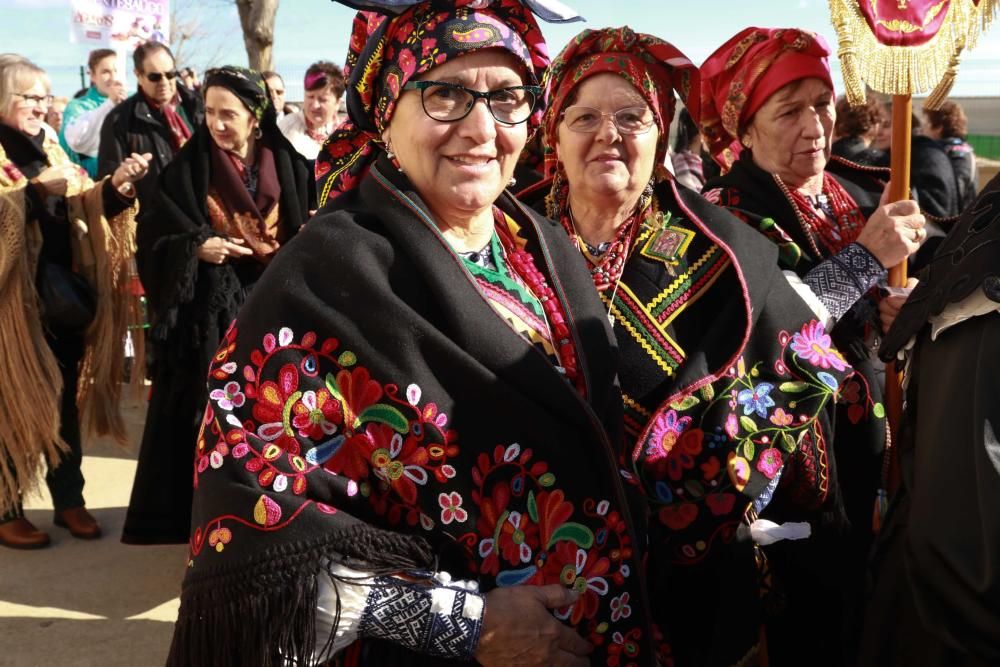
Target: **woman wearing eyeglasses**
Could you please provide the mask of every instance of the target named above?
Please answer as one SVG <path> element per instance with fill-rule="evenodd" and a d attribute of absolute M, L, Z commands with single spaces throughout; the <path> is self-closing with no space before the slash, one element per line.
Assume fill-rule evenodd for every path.
<path fill-rule="evenodd" d="M 524 208 L 506 191 L 520 152 L 540 120 L 538 78 L 549 59 L 533 12 L 517 0 L 460 0 L 454 3 L 422 2 L 401 10 L 357 14 L 348 62 L 350 123 L 336 131 L 317 162 L 326 206 L 276 258 L 228 333 L 210 371 L 212 392 L 196 459 L 191 565 L 184 587 L 171 665 L 318 664 L 336 654 L 348 665 L 440 665 L 451 659 L 494 665 L 655 664 L 632 513 L 616 463 L 622 409 L 613 379 L 615 348 L 588 274 L 559 227 Z M 561 17 L 544 1 L 529 5 L 549 19 Z"/>
<path fill-rule="evenodd" d="M 778 526 L 774 523 L 812 521 L 837 508 L 838 488 L 826 445 L 830 432 L 829 408 L 851 370 L 792 283 L 774 266 L 777 250 L 729 214 L 676 182 L 663 167 L 676 92 L 686 104 L 697 103 L 698 69 L 670 43 L 624 28 L 581 32 L 552 63 L 545 80 L 549 104 L 543 121 L 546 181 L 521 195 L 538 202 L 563 228 L 586 261 L 622 354 L 619 375 L 625 414 L 624 476 L 644 492 L 649 512 L 647 565 L 653 616 L 666 641 L 661 647 L 661 663 L 687 666 L 757 664 L 762 620 L 758 543 L 808 536 L 808 524 Z"/>
<path fill-rule="evenodd" d="M 122 535 L 123 542 L 137 544 L 184 543 L 189 535 L 194 444 L 208 394 L 205 388 L 206 375 L 221 338 L 248 294 L 283 244 L 293 237 L 315 207 L 314 184 L 309 166 L 277 129 L 273 105 L 262 75 L 252 70 L 229 66 L 207 71 L 204 84 L 206 119 L 162 174 L 155 198 L 139 226 L 136 257 L 150 310 L 153 383 L 134 485 Z"/>
<path fill-rule="evenodd" d="M 55 509 L 55 523 L 83 540 L 100 537 L 100 526 L 85 507 L 81 466 L 81 432 L 98 435 L 108 433 L 124 443 L 125 431 L 118 407 L 124 363 L 123 343 L 130 316 L 128 292 L 124 288 L 129 279 L 136 211 L 134 183 L 145 176 L 150 155 L 132 155 L 119 165 L 112 176 L 93 184 L 84 170 L 71 162 L 44 119 L 52 99 L 46 72 L 20 55 L 4 54 L 0 56 L 0 379 L 0 545 L 24 549 L 46 547 L 51 538 L 23 516 L 21 497 L 35 489 L 43 458 L 48 467 L 46 481 Z"/>
<path fill-rule="evenodd" d="M 279 122 L 279 127 L 296 149 L 306 158 L 311 161 L 316 159 L 324 143 L 338 126 L 337 113 L 345 88 L 344 74 L 340 67 L 327 61 L 319 61 L 308 68 L 304 77 L 304 101 L 301 109 L 285 115 Z"/>

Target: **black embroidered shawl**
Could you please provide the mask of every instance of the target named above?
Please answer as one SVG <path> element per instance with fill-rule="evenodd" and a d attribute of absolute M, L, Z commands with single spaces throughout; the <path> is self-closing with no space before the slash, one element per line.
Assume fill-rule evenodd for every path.
<path fill-rule="evenodd" d="M 762 606 L 757 557 L 744 527 L 767 505 L 762 517 L 778 521 L 810 521 L 818 527 L 838 517 L 840 499 L 834 462 L 828 453 L 833 403 L 854 380 L 854 372 L 832 345 L 829 336 L 778 269 L 776 246 L 694 192 L 666 180 L 658 183 L 656 194 L 663 225 L 639 230 L 620 282 L 600 295 L 615 320 L 615 334 L 622 352 L 620 375 L 623 396 L 629 479 L 643 490 L 649 510 L 650 555 L 647 559 L 655 619 L 665 637 L 660 663 L 683 665 L 731 665 L 756 652 L 761 625 L 767 621 Z M 521 194 L 538 205 L 538 195 L 548 192 L 548 181 Z M 802 560 L 810 557 L 805 542 L 794 551 Z"/>
<path fill-rule="evenodd" d="M 874 325 L 874 303 L 863 298 L 835 324 L 831 334 L 835 346 L 858 373 L 841 394 L 842 401 L 838 404 L 834 448 L 842 481 L 844 506 L 851 526 L 849 531 L 817 550 L 818 561 L 831 565 L 839 560 L 842 579 L 822 581 L 822 593 L 810 591 L 817 604 L 822 604 L 823 623 L 836 627 L 848 624 L 843 630 L 847 641 L 835 642 L 836 654 L 821 652 L 833 661 L 842 649 L 849 656 L 854 652 L 860 629 L 860 601 L 862 593 L 864 564 L 872 539 L 872 513 L 881 480 L 881 458 L 887 435 L 884 406 L 872 356 L 864 342 L 867 328 Z M 727 174 L 706 184 L 705 193 L 718 189 L 718 202 L 778 246 L 777 264 L 802 276 L 825 258 L 815 253 L 792 203 L 782 190 L 774 176 L 757 167 L 746 153 Z M 827 168 L 853 198 L 866 218 L 877 208 L 881 178 L 887 170 L 855 165 L 833 158 Z M 782 643 L 797 651 L 794 638 L 802 634 L 793 624 Z M 803 571 L 800 589 L 813 579 L 813 574 Z M 800 564 L 790 557 L 781 566 L 799 569 Z M 808 602 L 803 595 L 799 601 Z M 843 602 L 836 601 L 843 594 Z"/>
<path fill-rule="evenodd" d="M 280 664 L 278 655 L 306 655 L 327 639 L 313 636 L 316 578 L 325 557 L 337 557 L 355 569 L 392 573 L 411 569 L 448 571 L 456 578 L 476 578 L 485 592 L 497 586 L 562 582 L 583 592 L 573 609 L 553 612 L 597 645 L 593 664 L 652 664 L 646 597 L 630 511 L 616 463 L 621 410 L 614 374 L 617 354 L 599 302 L 580 259 L 559 228 L 522 208 L 505 194 L 498 203 L 531 236 L 527 247 L 564 305 L 586 383 L 586 399 L 494 312 L 436 228 L 417 194 L 383 157 L 353 192 L 328 205 L 274 260 L 226 336 L 210 370 L 211 397 L 198 443 L 191 559 L 171 654 L 171 665 Z M 360 660 L 366 664 L 421 664 L 423 657 L 361 640 Z"/>

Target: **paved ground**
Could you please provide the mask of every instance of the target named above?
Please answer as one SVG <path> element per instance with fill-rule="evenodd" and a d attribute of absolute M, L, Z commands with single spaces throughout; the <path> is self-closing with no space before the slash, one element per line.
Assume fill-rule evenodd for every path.
<path fill-rule="evenodd" d="M 143 401 L 131 401 L 127 413 L 134 451 L 125 451 L 113 443 L 101 441 L 85 444 L 83 468 L 87 483 L 85 494 L 88 506 L 104 528 L 105 536 L 93 543 L 74 539 L 65 530 L 52 526 L 52 505 L 47 495 L 27 500 L 26 511 L 30 519 L 53 536 L 53 546 L 36 552 L 22 552 L 0 547 L 0 667 L 70 666 L 75 667 L 142 667 L 163 665 L 178 605 L 177 596 L 185 565 L 186 546 L 140 547 L 123 545 L 118 541 L 134 475 L 136 453 L 145 415 Z"/>

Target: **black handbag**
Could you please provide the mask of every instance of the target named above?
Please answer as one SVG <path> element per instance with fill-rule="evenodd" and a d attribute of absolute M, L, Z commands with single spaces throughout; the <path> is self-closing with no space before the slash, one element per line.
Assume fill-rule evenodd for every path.
<path fill-rule="evenodd" d="M 36 278 L 36 285 L 41 303 L 42 321 L 46 329 L 55 333 L 78 334 L 85 332 L 96 316 L 97 301 L 95 292 L 87 281 L 69 268 L 41 258 Z"/>

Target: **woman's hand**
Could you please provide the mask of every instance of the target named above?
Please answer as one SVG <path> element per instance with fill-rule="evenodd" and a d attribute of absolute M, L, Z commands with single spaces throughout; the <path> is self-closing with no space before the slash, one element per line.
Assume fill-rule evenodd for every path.
<path fill-rule="evenodd" d="M 149 167 L 149 162 L 152 158 L 152 154 L 148 153 L 140 154 L 132 153 L 128 158 L 127 156 L 115 171 L 112 177 L 112 186 L 119 190 L 123 184 L 136 182 L 140 180 L 148 173 Z"/>
<path fill-rule="evenodd" d="M 879 315 L 882 325 L 883 333 L 888 333 L 894 321 L 908 298 L 908 294 L 905 296 L 887 296 L 881 299 L 878 304 Z M 907 282 L 906 289 L 911 292 L 918 285 L 919 281 L 915 278 L 909 278 Z"/>
<path fill-rule="evenodd" d="M 241 239 L 230 239 L 222 237 L 213 237 L 206 240 L 197 250 L 197 257 L 202 261 L 213 264 L 222 264 L 229 256 L 244 256 L 252 254 L 253 251 L 245 246 L 245 242 Z"/>
<path fill-rule="evenodd" d="M 902 262 L 919 248 L 926 236 L 924 228 L 926 221 L 915 201 L 909 199 L 887 204 L 889 189 L 888 184 L 882 195 L 878 208 L 868 220 L 857 241 L 876 257 L 884 267 L 889 268 Z"/>
<path fill-rule="evenodd" d="M 577 593 L 558 584 L 543 586 L 518 586 L 494 589 L 485 595 L 485 618 L 475 658 L 483 667 L 504 666 L 532 667 L 536 666 L 569 667 L 586 667 L 590 663 L 586 657 L 593 649 L 592 645 L 572 629 L 554 618 L 549 610 L 565 607 L 576 602 L 579 597 Z"/>
<path fill-rule="evenodd" d="M 66 195 L 70 181 L 78 176 L 78 168 L 76 165 L 67 164 L 48 167 L 31 180 L 44 196 L 56 196 L 60 197 Z"/>

